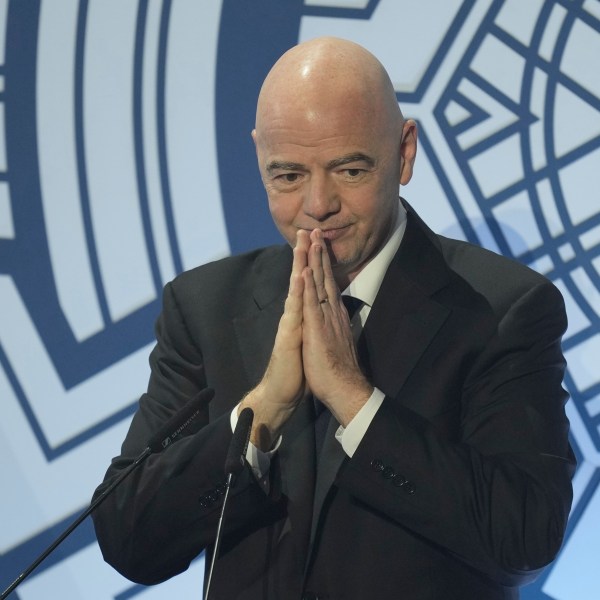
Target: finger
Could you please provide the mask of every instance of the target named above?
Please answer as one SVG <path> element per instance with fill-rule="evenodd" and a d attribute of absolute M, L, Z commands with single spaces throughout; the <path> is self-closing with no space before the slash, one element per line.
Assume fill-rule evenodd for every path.
<path fill-rule="evenodd" d="M 301 275 L 293 274 L 290 280 L 290 285 L 287 297 L 285 301 L 283 314 L 281 318 L 281 324 L 285 327 L 287 331 L 291 332 L 297 328 L 302 326 L 303 314 L 303 305 L 304 281 Z"/>
<path fill-rule="evenodd" d="M 310 237 L 311 241 L 308 258 L 308 263 L 311 268 L 318 298 L 320 302 L 328 299 L 328 295 L 325 288 L 323 264 L 323 257 L 327 252 L 324 246 L 321 232 L 318 230 L 313 230 Z"/>
<path fill-rule="evenodd" d="M 322 263 L 324 286 L 325 292 L 330 302 L 335 301 L 339 302 L 341 297 L 339 288 L 335 280 L 331 263 L 331 259 L 324 240 L 323 241 Z"/>
<path fill-rule="evenodd" d="M 296 244 L 293 251 L 293 261 L 288 292 L 284 307 L 284 311 L 281 322 L 286 331 L 291 333 L 302 325 L 303 314 L 302 309 L 304 286 L 304 281 L 302 275 L 302 271 L 306 267 L 307 259 L 307 250 L 309 243 L 309 237 L 307 231 L 300 231 L 297 233 Z"/>
<path fill-rule="evenodd" d="M 293 256 L 292 275 L 300 275 L 308 263 L 308 252 L 310 244 L 310 240 L 308 232 L 303 230 L 299 230 L 296 235 L 296 244 L 293 251 Z"/>
<path fill-rule="evenodd" d="M 318 293 L 312 268 L 309 266 L 302 272 L 303 280 L 303 306 L 305 317 L 308 316 L 320 315 L 322 317 L 323 314 L 321 308 L 320 300 Z"/>
<path fill-rule="evenodd" d="M 303 278 L 302 273 L 297 274 L 293 273 L 290 278 L 290 284 L 288 294 L 288 299 L 303 301 L 302 300 L 304 289 L 304 282 Z"/>

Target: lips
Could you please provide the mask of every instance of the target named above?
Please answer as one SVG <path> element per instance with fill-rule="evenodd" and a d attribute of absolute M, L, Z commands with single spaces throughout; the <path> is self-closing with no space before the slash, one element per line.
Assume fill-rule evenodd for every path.
<path fill-rule="evenodd" d="M 323 239 L 330 241 L 335 240 L 344 235 L 349 229 L 350 225 L 341 227 L 322 230 Z"/>

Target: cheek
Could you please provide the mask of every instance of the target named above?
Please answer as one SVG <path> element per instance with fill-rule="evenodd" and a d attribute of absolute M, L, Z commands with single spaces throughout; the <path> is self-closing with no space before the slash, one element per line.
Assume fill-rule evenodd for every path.
<path fill-rule="evenodd" d="M 358 206 L 355 213 L 359 219 L 361 235 L 368 243 L 378 243 L 380 236 L 385 235 L 389 229 L 394 213 L 394 206 L 397 201 L 395 199 L 383 201 L 378 196 L 372 195 L 368 200 L 364 198 L 362 203 Z"/>
<path fill-rule="evenodd" d="M 295 214 L 293 204 L 287 202 L 283 199 L 279 198 L 275 199 L 271 197 L 269 199 L 269 209 L 272 216 L 275 221 L 284 225 L 288 224 L 293 218 Z"/>
<path fill-rule="evenodd" d="M 295 204 L 290 197 L 290 199 L 278 197 L 275 198 L 270 196 L 269 199 L 269 209 L 273 220 L 278 229 L 288 241 L 295 239 L 295 230 L 294 223 L 297 212 Z"/>
<path fill-rule="evenodd" d="M 382 218 L 380 214 L 381 208 L 380 203 L 376 201 L 376 197 L 375 193 L 368 193 L 362 195 L 359 200 L 354 202 L 351 210 L 358 219 L 361 228 L 365 230 L 372 229 L 374 225 Z"/>

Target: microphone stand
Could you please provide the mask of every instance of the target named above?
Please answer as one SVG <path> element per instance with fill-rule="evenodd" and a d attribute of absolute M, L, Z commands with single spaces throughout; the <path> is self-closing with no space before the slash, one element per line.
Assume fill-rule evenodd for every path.
<path fill-rule="evenodd" d="M 252 410 L 248 407 L 243 409 L 239 415 L 238 421 L 233 435 L 225 462 L 226 484 L 226 489 L 220 514 L 213 553 L 207 580 L 206 582 L 204 600 L 208 600 L 211 586 L 212 577 L 221 542 L 222 534 L 222 527 L 224 520 L 224 516 L 230 490 L 235 482 L 235 476 L 243 470 L 245 464 L 244 459 L 248 447 L 254 414 Z"/>
<path fill-rule="evenodd" d="M 230 489 L 233 483 L 234 474 L 232 473 L 227 474 L 226 489 L 220 514 L 217 531 L 215 544 L 206 586 L 206 593 L 203 600 L 208 600 L 208 595 L 210 590 L 213 573 L 221 542 L 222 533 L 221 532 L 224 520 L 224 516 Z"/>

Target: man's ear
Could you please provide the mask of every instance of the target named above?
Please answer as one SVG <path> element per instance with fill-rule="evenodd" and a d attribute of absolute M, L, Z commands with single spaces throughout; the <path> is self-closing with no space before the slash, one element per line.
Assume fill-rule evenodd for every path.
<path fill-rule="evenodd" d="M 413 172 L 413 166 L 415 161 L 417 149 L 417 125 L 415 121 L 411 119 L 407 119 L 403 126 L 402 136 L 400 150 L 400 166 L 399 181 L 400 185 L 406 185 L 411 179 Z"/>
<path fill-rule="evenodd" d="M 257 136 L 256 129 L 253 129 L 251 132 L 251 136 L 256 147 L 257 140 Z"/>

